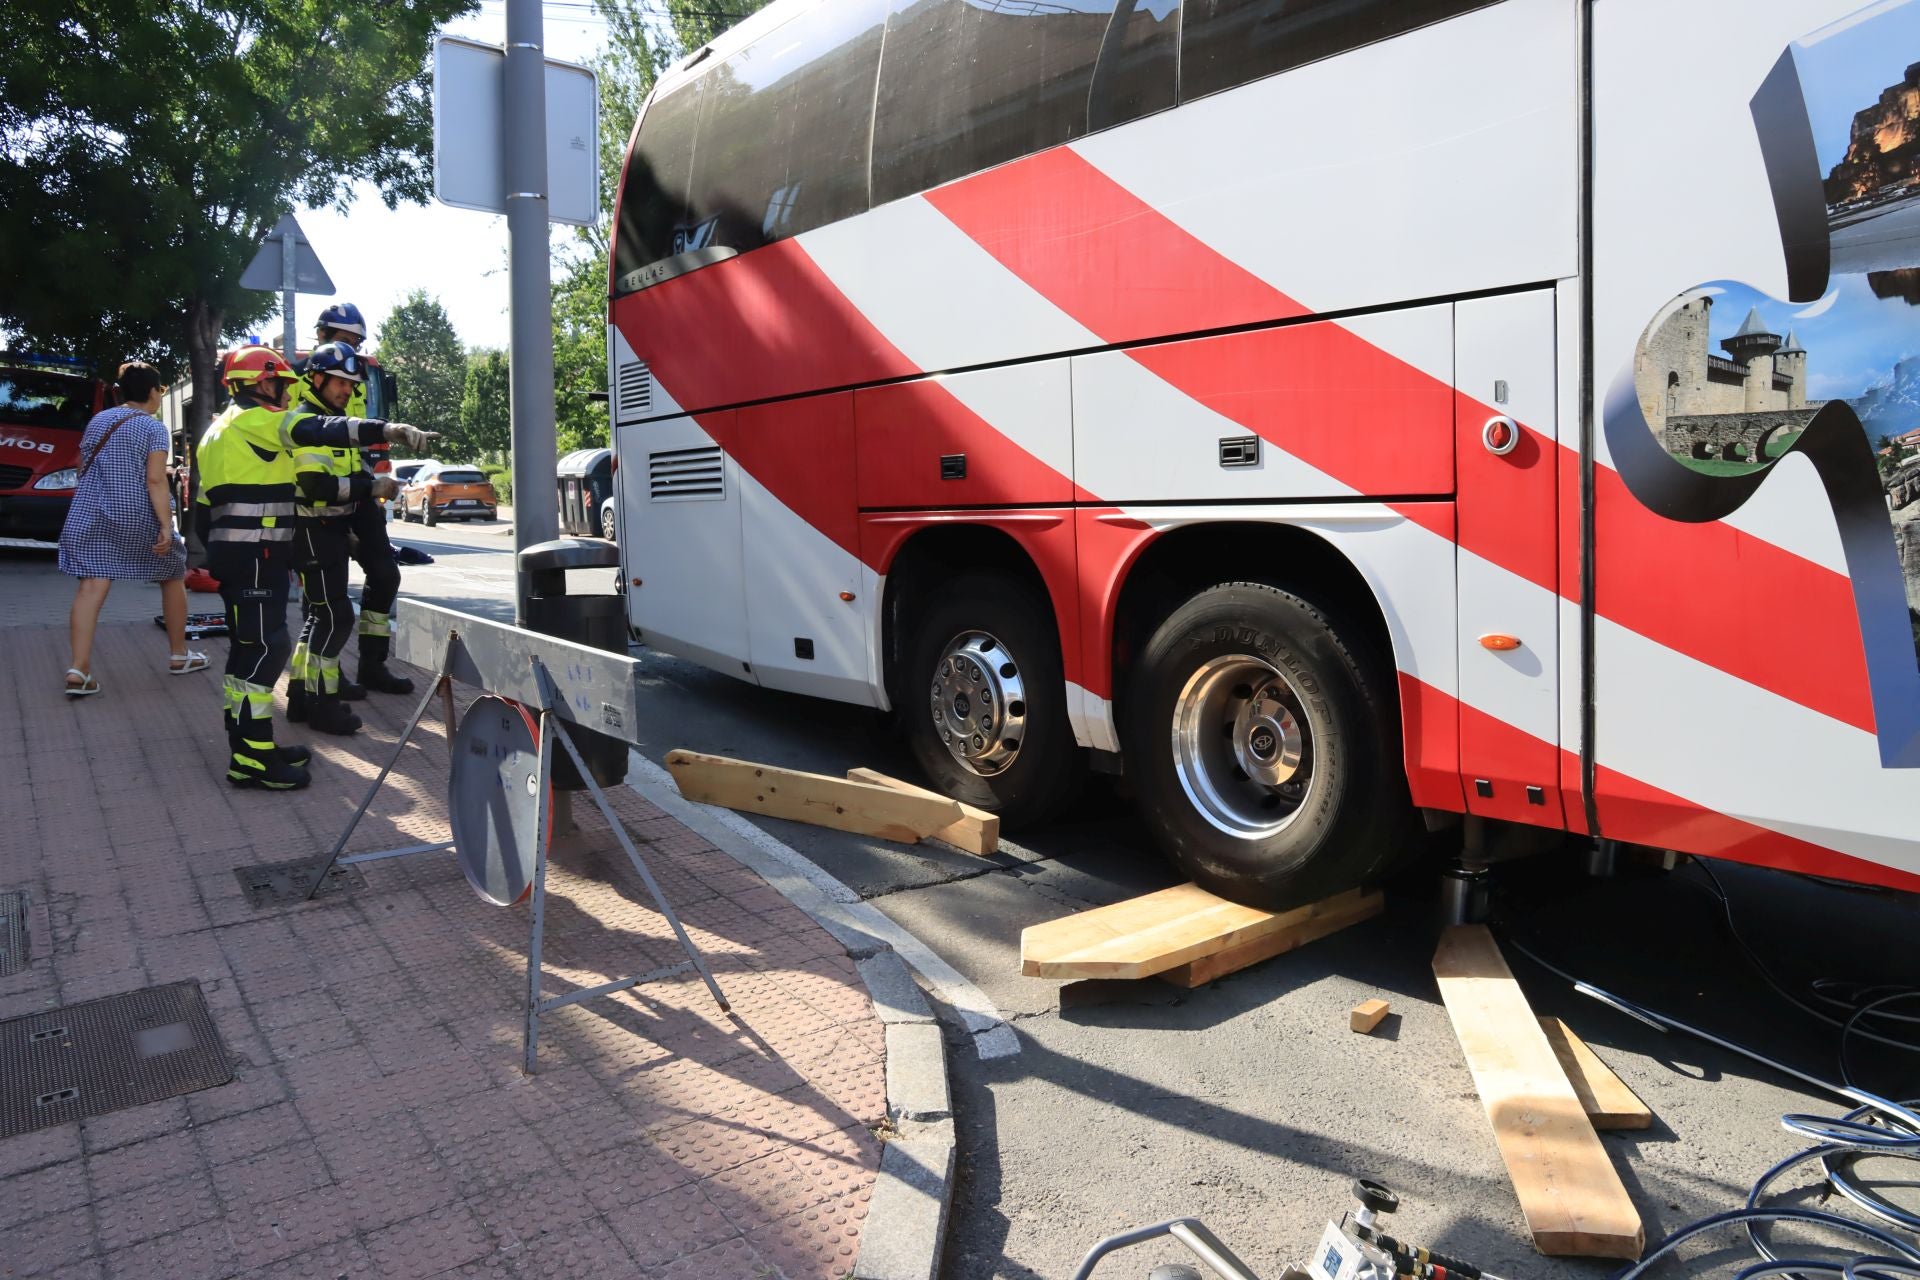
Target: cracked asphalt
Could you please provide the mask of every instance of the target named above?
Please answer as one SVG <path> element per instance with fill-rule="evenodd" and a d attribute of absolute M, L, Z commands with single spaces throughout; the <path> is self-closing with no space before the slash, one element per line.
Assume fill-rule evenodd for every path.
<path fill-rule="evenodd" d="M 1019 933 L 1024 926 L 1176 883 L 1110 781 L 1098 779 L 1064 821 L 1013 836 L 990 862 L 937 846 L 900 847 L 773 819 L 751 819 L 907 928 L 990 999 L 1018 1035 L 1020 1053 L 982 1061 L 956 1020 L 945 1016 L 960 1146 L 944 1273 L 951 1280 L 1065 1280 L 1089 1246 L 1108 1233 L 1177 1216 L 1199 1216 L 1265 1276 L 1302 1259 L 1359 1175 L 1386 1181 L 1402 1198 L 1388 1229 L 1512 1279 L 1608 1276 L 1617 1264 L 1535 1254 L 1428 965 L 1440 927 L 1431 864 L 1391 885 L 1386 915 L 1191 993 L 1151 981 L 1075 987 L 1018 976 Z M 1773 992 L 1731 942 L 1719 906 L 1698 869 L 1590 881 L 1573 855 L 1536 857 L 1507 871 L 1497 930 L 1578 976 L 1823 1077 L 1837 1077 L 1835 1034 Z M 1508 958 L 1538 1012 L 1564 1017 L 1655 1111 L 1653 1129 L 1602 1137 L 1652 1239 L 1700 1215 L 1736 1206 L 1770 1163 L 1804 1145 L 1779 1127 L 1783 1112 L 1839 1113 L 1840 1102 L 1787 1076 L 1691 1038 L 1663 1034 L 1583 996 L 1507 947 Z M 638 649 L 644 668 L 643 752 L 656 761 L 678 746 L 836 775 L 861 764 L 912 779 L 910 761 L 869 711 L 754 688 L 666 656 Z M 1720 864 L 1741 935 L 1796 994 L 1815 976 L 1920 984 L 1916 901 Z M 510 612 L 511 573 L 498 571 L 510 543 L 489 527 L 407 528 L 396 536 L 431 546 L 449 572 L 410 578 L 409 593 L 494 617 Z M 1890 1097 L 1914 1097 L 1915 1057 L 1855 1049 L 1859 1082 Z M 1105 1263 L 1099 1277 L 1140 1277 L 1180 1249 L 1139 1248 Z M 1347 1030 L 1347 1010 L 1375 995 L 1391 1001 L 1392 1013 L 1371 1037 Z"/>

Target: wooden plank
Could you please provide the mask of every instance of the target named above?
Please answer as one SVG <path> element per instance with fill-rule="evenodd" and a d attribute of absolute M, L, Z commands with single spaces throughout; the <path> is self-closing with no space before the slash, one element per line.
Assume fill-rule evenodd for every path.
<path fill-rule="evenodd" d="M 1383 999 L 1374 998 L 1362 1002 L 1350 1011 L 1350 1030 L 1357 1033 L 1371 1033 L 1389 1013 L 1389 1002 Z"/>
<path fill-rule="evenodd" d="M 963 817 L 957 822 L 929 836 L 967 852 L 983 856 L 997 852 L 1000 821 L 998 815 L 958 801 Z M 935 792 L 866 768 L 856 768 L 848 771 L 847 777 L 854 781 L 920 795 L 937 796 Z"/>
<path fill-rule="evenodd" d="M 1638 1258 L 1644 1248 L 1644 1227 L 1580 1101 L 1486 927 L 1466 924 L 1446 930 L 1432 964 L 1444 1000 L 1537 1249 L 1543 1254 Z"/>
<path fill-rule="evenodd" d="M 1157 975 L 1164 981 L 1188 988 L 1197 988 L 1226 975 L 1274 957 L 1378 915 L 1383 908 L 1383 898 L 1378 892 L 1366 893 L 1355 890 L 1281 914 L 1288 918 L 1269 934 L 1179 966 Z"/>
<path fill-rule="evenodd" d="M 913 794 L 863 783 L 675 748 L 664 761 L 682 795 L 690 800 L 912 844 L 959 821 L 962 812 L 957 802 L 928 794 Z"/>
<path fill-rule="evenodd" d="M 1541 1016 L 1539 1023 L 1594 1127 L 1599 1130 L 1639 1130 L 1651 1128 L 1653 1117 L 1649 1108 L 1594 1052 L 1590 1047 L 1559 1019 Z"/>
<path fill-rule="evenodd" d="M 1140 978 L 1154 976 L 1225 951 L 1264 939 L 1306 922 L 1347 895 L 1277 915 L 1224 900 L 1191 883 L 1029 927 L 1022 932 L 1022 974 L 1052 978 Z"/>

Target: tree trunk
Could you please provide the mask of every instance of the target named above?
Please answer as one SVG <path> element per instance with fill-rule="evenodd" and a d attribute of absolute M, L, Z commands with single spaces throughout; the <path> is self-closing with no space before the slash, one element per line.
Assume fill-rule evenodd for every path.
<path fill-rule="evenodd" d="M 189 479 L 190 492 L 198 494 L 200 485 L 198 454 L 200 442 L 211 419 L 219 390 L 219 343 L 224 313 L 200 296 L 193 296 L 188 300 L 187 329 L 190 380 L 192 393 L 187 409 L 185 425 L 187 438 L 191 443 Z M 198 535 L 191 509 L 179 512 L 180 528 L 188 549 L 190 566 L 199 567 L 205 563 L 206 550 Z"/>
<path fill-rule="evenodd" d="M 188 407 L 186 424 L 189 435 L 196 446 L 213 414 L 213 406 L 218 394 L 218 378 L 219 342 L 224 313 L 203 297 L 195 296 L 188 300 L 187 331 L 192 398 Z"/>

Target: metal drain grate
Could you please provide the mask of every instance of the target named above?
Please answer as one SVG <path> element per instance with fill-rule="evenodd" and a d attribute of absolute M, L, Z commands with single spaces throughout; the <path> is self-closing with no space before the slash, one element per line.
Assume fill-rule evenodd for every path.
<path fill-rule="evenodd" d="M 185 981 L 95 1000 L 0 1022 L 0 1139 L 185 1094 L 228 1082 L 234 1076 L 228 1055 L 196 981 Z"/>
<path fill-rule="evenodd" d="M 29 964 L 29 937 L 26 924 L 27 894 L 23 891 L 0 892 L 0 978 L 23 971 Z"/>
<path fill-rule="evenodd" d="M 234 873 L 250 904 L 256 909 L 299 904 L 306 901 L 317 877 L 327 862 L 324 858 L 235 868 Z M 337 865 L 327 875 L 326 882 L 314 898 L 323 899 L 366 887 L 365 876 L 352 866 Z"/>

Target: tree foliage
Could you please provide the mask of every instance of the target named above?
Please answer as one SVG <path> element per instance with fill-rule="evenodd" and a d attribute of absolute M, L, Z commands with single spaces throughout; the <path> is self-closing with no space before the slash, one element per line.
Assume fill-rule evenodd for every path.
<path fill-rule="evenodd" d="M 510 367 L 507 352 L 496 349 L 477 349 L 467 354 L 464 387 L 456 426 L 443 452 L 443 457 L 454 460 L 477 461 L 507 457 L 510 447 Z"/>
<path fill-rule="evenodd" d="M 398 414 L 401 419 L 431 430 L 446 432 L 458 429 L 466 380 L 467 354 L 441 302 L 421 289 L 415 289 L 391 312 L 380 328 L 378 357 L 382 365 L 393 372 L 398 380 Z"/>
<path fill-rule="evenodd" d="M 92 357 L 104 366 L 136 354 L 175 374 L 183 346 L 194 377 L 197 428 L 213 400 L 214 361 L 222 338 L 266 316 L 275 296 L 238 289 L 237 280 L 265 231 L 296 203 L 345 205 L 353 181 L 372 181 L 390 206 L 429 195 L 430 104 L 427 59 L 429 38 L 441 23 L 473 8 L 476 0 L 410 0 L 407 4 L 319 5 L 303 0 L 10 0 L 0 59 L 0 281 L 0 322 L 38 347 Z"/>

